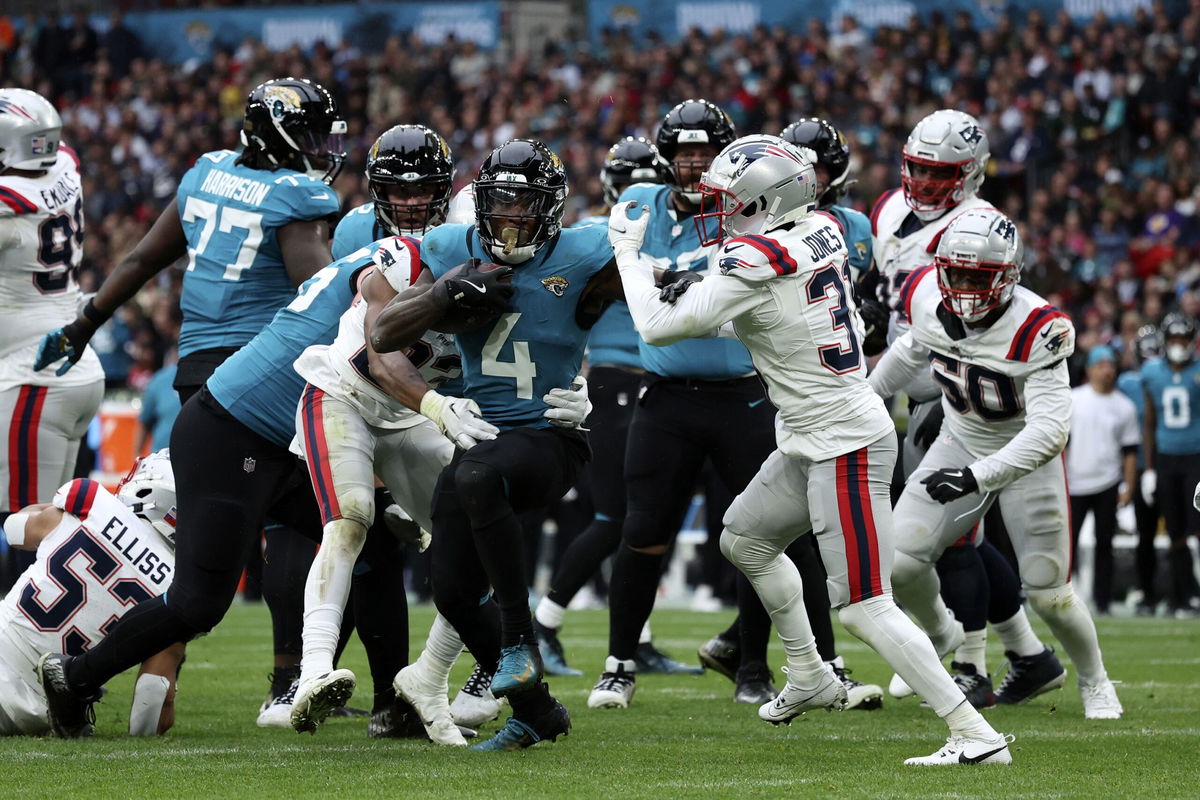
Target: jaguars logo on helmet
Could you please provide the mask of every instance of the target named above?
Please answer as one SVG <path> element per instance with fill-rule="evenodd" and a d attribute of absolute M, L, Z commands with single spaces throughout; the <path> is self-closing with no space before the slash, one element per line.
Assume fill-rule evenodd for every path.
<path fill-rule="evenodd" d="M 340 119 L 336 102 L 330 93 L 318 83 L 289 77 L 268 81 L 253 89 L 247 99 L 241 137 L 245 147 L 239 161 L 254 169 L 286 168 L 304 173 L 330 184 L 340 171 L 345 157 L 341 140 L 347 129 L 345 121 Z"/>

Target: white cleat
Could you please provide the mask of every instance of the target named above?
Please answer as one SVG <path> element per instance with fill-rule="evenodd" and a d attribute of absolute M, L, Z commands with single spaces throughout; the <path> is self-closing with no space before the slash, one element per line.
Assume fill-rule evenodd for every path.
<path fill-rule="evenodd" d="M 981 764 L 1011 764 L 1012 758 L 1008 746 L 1015 738 L 1011 735 L 997 734 L 997 738 L 989 740 L 971 739 L 959 736 L 951 736 L 940 750 L 928 756 L 909 758 L 904 761 L 905 765 L 918 766 L 974 765 Z"/>
<path fill-rule="evenodd" d="M 589 708 L 628 708 L 636 689 L 636 672 L 626 667 L 633 661 L 623 661 L 608 655 L 605 665 L 605 670 L 592 690 L 588 698 L 587 704 Z"/>
<path fill-rule="evenodd" d="M 899 674 L 893 674 L 888 687 L 888 693 L 896 699 L 900 699 L 911 696 L 916 692 L 909 686 Z"/>
<path fill-rule="evenodd" d="M 352 695 L 356 686 L 356 678 L 350 670 L 338 669 L 302 683 L 295 692 L 295 698 L 290 717 L 291 727 L 298 732 L 309 732 L 315 734 L 316 730 L 336 709 L 345 705 Z"/>
<path fill-rule="evenodd" d="M 958 649 L 965 642 L 965 631 L 961 622 L 951 616 L 949 629 L 942 637 L 936 638 L 930 637 L 940 661 Z M 915 691 L 897 674 L 893 674 L 888 687 L 889 694 L 896 699 L 900 699 L 914 695 Z"/>
<path fill-rule="evenodd" d="M 418 665 L 412 664 L 400 670 L 394 678 L 393 686 L 397 694 L 414 707 L 429 738 L 434 742 L 441 745 L 466 747 L 467 742 L 452 717 L 446 689 L 427 679 Z"/>
<path fill-rule="evenodd" d="M 455 723 L 460 726 L 471 729 L 477 729 L 485 723 L 497 719 L 504 703 L 490 692 L 491 677 L 477 664 L 464 685 L 457 694 L 450 706 L 450 712 Z"/>
<path fill-rule="evenodd" d="M 258 727 L 270 727 L 287 728 L 291 727 L 291 719 L 293 705 L 299 684 L 298 680 L 292 682 L 287 690 L 278 696 L 271 699 L 263 704 L 256 721 Z"/>
<path fill-rule="evenodd" d="M 830 710 L 843 710 L 847 703 L 847 691 L 845 686 L 833 670 L 827 666 L 827 673 L 818 686 L 814 688 L 800 688 L 788 681 L 778 695 L 771 701 L 760 706 L 758 712 L 761 719 L 774 725 L 791 722 L 794 718 L 810 710 L 822 708 Z M 782 670 L 787 674 L 787 667 Z"/>
<path fill-rule="evenodd" d="M 1087 684 L 1080 680 L 1079 686 L 1084 708 L 1085 719 L 1120 719 L 1123 714 L 1123 709 L 1111 680 L 1107 678 L 1094 684 Z"/>

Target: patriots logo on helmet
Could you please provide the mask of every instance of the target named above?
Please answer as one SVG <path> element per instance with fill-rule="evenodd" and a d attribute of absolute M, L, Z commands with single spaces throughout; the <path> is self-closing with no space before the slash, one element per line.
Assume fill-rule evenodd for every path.
<path fill-rule="evenodd" d="M 20 116 L 30 120 L 35 118 L 19 105 L 12 101 L 4 99 L 0 99 L 0 114 L 9 113 Z"/>
<path fill-rule="evenodd" d="M 959 134 L 967 144 L 976 144 L 982 139 L 983 133 L 980 127 L 975 125 L 971 125 L 959 131 Z"/>
<path fill-rule="evenodd" d="M 1016 228 L 1011 220 L 1004 218 L 997 225 L 995 231 L 999 235 L 1008 241 L 1013 241 L 1016 235 Z"/>

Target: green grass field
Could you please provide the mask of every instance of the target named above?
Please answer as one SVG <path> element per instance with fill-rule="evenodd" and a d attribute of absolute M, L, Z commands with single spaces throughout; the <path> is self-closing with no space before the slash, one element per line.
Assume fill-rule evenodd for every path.
<path fill-rule="evenodd" d="M 1098 623 L 1106 659 L 1126 708 L 1126 718 L 1115 722 L 1085 722 L 1072 673 L 1067 688 L 1016 708 L 993 709 L 987 713 L 997 729 L 1016 734 L 1013 767 L 918 769 L 902 767 L 904 757 L 932 752 L 944 738 L 944 726 L 913 699 L 886 702 L 882 712 L 811 713 L 778 730 L 758 720 L 752 707 L 731 703 L 732 685 L 721 676 L 641 678 L 634 704 L 628 711 L 591 711 L 585 698 L 603 657 L 607 621 L 603 612 L 572 612 L 564 639 L 572 662 L 589 673 L 583 678 L 551 680 L 552 691 L 573 711 L 572 735 L 521 753 L 483 754 L 409 741 L 367 740 L 364 718 L 333 720 L 313 736 L 253 726 L 270 661 L 266 607 L 237 605 L 215 633 L 193 644 L 182 676 L 176 728 L 160 741 L 124 737 L 132 680 L 128 675 L 110 683 L 107 699 L 97 707 L 97 736 L 91 740 L 11 739 L 0 741 L 0 798 L 348 797 L 517 798 L 828 797 L 1147 797 L 1160 799 L 1200 795 L 1200 622 L 1109 618 Z M 680 657 L 694 657 L 694 647 L 728 622 L 728 616 L 666 611 L 654 615 L 658 644 Z M 885 684 L 890 673 L 881 660 L 839 628 L 839 646 L 859 679 Z M 343 662 L 361 677 L 357 705 L 369 705 L 369 676 L 361 649 L 355 642 Z M 414 642 L 422 642 L 432 611 L 414 609 Z M 466 678 L 472 663 L 461 661 L 454 680 Z M 782 664 L 781 651 L 773 645 L 772 663 Z M 993 642 L 991 667 L 1001 656 Z"/>

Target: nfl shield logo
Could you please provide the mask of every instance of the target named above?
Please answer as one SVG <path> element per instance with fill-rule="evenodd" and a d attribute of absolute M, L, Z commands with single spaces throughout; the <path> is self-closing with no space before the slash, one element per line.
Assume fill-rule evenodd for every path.
<path fill-rule="evenodd" d="M 256 466 L 256 462 L 254 458 L 248 458 L 250 457 L 244 459 L 243 468 L 244 472 L 249 473 L 253 473 Z"/>

